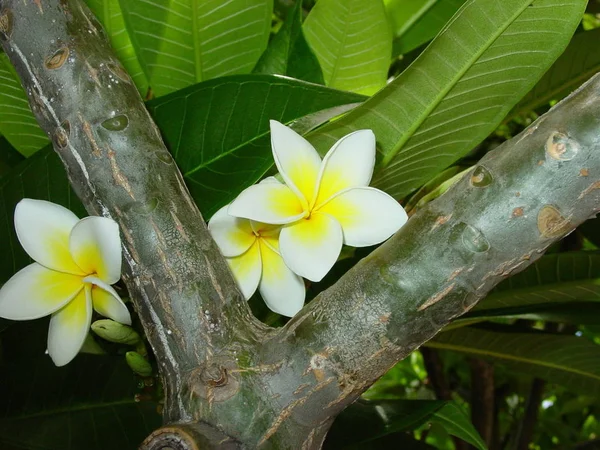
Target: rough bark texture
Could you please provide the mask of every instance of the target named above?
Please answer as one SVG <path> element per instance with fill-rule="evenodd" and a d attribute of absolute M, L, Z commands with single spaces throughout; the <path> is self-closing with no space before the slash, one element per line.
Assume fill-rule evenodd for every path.
<path fill-rule="evenodd" d="M 502 279 L 537 260 L 546 248 L 597 212 L 600 198 L 600 77 L 596 77 L 582 89 L 534 123 L 528 130 L 495 150 L 446 194 L 417 213 L 400 232 L 352 269 L 338 283 L 315 299 L 282 329 L 272 330 L 254 321 L 184 185 L 182 179 L 134 87 L 113 54 L 96 19 L 80 0 L 0 0 L 0 34 L 3 46 L 20 76 L 40 125 L 48 132 L 68 171 L 71 182 L 90 213 L 113 217 L 121 226 L 125 259 L 125 280 L 160 365 L 166 390 L 165 427 L 146 439 L 144 449 L 247 448 L 318 449 L 334 417 L 399 360 L 429 339 L 451 320 L 468 310 Z"/>

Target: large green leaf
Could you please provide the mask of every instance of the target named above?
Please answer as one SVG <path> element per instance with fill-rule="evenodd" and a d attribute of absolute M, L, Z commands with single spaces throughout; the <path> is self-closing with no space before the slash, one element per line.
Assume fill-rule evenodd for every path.
<path fill-rule="evenodd" d="M 142 96 L 146 95 L 148 88 L 148 81 L 142 69 L 126 29 L 124 20 L 120 5 L 118 0 L 85 0 L 88 6 L 97 17 L 103 26 L 110 39 L 111 44 L 118 57 L 131 77 Z"/>
<path fill-rule="evenodd" d="M 0 177 L 2 177 L 25 159 L 8 141 L 4 136 L 0 136 Z"/>
<path fill-rule="evenodd" d="M 115 358 L 81 355 L 67 366 L 60 368 L 55 367 L 48 357 L 24 360 L 17 364 L 3 364 L 0 368 L 3 374 L 0 386 L 0 447 L 6 450 L 101 450 L 110 449 L 135 450 L 146 436 L 161 424 L 161 417 L 156 411 L 156 403 L 135 401 L 136 383 L 133 374 L 122 358 Z"/>
<path fill-rule="evenodd" d="M 465 411 L 460 405 L 455 402 L 446 402 L 446 404 L 435 413 L 432 422 L 441 424 L 449 434 L 457 437 L 481 450 L 486 450 L 486 445 L 482 438 L 474 427 Z"/>
<path fill-rule="evenodd" d="M 285 75 L 294 78 L 319 84 L 324 84 L 323 75 L 318 60 L 310 48 L 304 36 L 302 28 L 302 0 L 298 0 L 293 9 L 289 11 L 286 20 L 261 57 L 252 73 Z"/>
<path fill-rule="evenodd" d="M 600 248 L 600 217 L 596 217 L 587 221 L 580 225 L 578 229 L 589 241 L 597 247 Z"/>
<path fill-rule="evenodd" d="M 377 91 L 385 85 L 391 56 L 392 35 L 382 0 L 320 0 L 311 11 L 304 24 L 304 30 L 308 41 L 320 63 L 326 84 L 331 87 L 369 95 Z"/>
<path fill-rule="evenodd" d="M 559 335 L 540 332 L 529 332 L 515 331 L 512 327 L 506 326 L 492 330 L 467 327 L 441 333 L 425 345 L 429 347 L 454 351 L 502 363 L 511 369 L 544 379 L 550 382 L 562 385 L 571 390 L 593 396 L 600 396 L 600 347 L 585 338 L 567 335 Z"/>
<path fill-rule="evenodd" d="M 600 40 L 600 28 L 575 34 L 567 48 L 535 86 L 513 109 L 509 115 L 508 119 L 520 113 L 534 109 L 547 104 L 553 100 L 560 100 L 577 88 L 593 75 L 600 70 L 600 54 L 597 45 Z"/>
<path fill-rule="evenodd" d="M 14 70 L 7 57 L 4 53 L 0 53 L 0 132 L 11 144 L 15 148 L 25 156 L 29 156 L 44 146 L 48 143 L 48 139 L 46 135 L 39 126 L 29 106 L 26 95 Z"/>
<path fill-rule="evenodd" d="M 495 309 L 503 309 L 525 307 L 532 305 L 587 301 L 600 302 L 600 252 L 581 252 L 553 253 L 544 256 L 522 272 L 512 276 L 500 284 L 483 300 L 472 310 L 475 312 L 488 312 Z"/>
<path fill-rule="evenodd" d="M 376 95 L 341 119 L 325 126 L 309 138 L 320 151 L 324 151 L 337 139 L 350 132 L 363 128 L 371 128 L 377 137 L 381 161 L 380 168 L 374 179 L 374 185 L 400 198 L 417 188 L 469 151 L 495 129 L 509 111 L 531 88 L 566 47 L 581 18 L 586 2 L 585 0 L 493 0 L 469 0 L 465 4 L 426 50 L 395 80 Z"/>
<path fill-rule="evenodd" d="M 471 444 L 481 450 L 485 450 L 486 446 L 470 421 L 464 409 L 454 402 L 427 400 L 390 399 L 366 401 L 360 400 L 343 411 L 333 424 L 324 447 L 329 448 L 336 448 L 359 449 L 368 448 L 364 444 L 371 442 L 375 443 L 385 436 L 392 435 L 399 438 L 401 432 L 413 430 L 426 423 L 438 423 L 444 427 L 447 432 Z"/>
<path fill-rule="evenodd" d="M 465 2 L 467 0 L 429 0 L 421 2 L 417 1 L 408 2 L 404 0 L 386 0 L 386 8 L 394 27 L 393 56 L 403 55 L 433 39 L 443 27 Z"/>
<path fill-rule="evenodd" d="M 501 283 L 484 299 L 477 304 L 471 311 L 449 325 L 446 330 L 455 328 L 477 322 L 498 318 L 517 318 L 579 324 L 591 324 L 600 323 L 600 253 L 580 251 L 545 255 L 522 272 L 514 275 Z"/>
<path fill-rule="evenodd" d="M 86 215 L 84 208 L 71 189 L 62 163 L 56 154 L 49 147 L 42 150 L 16 167 L 0 180 L 0 252 L 3 256 L 0 260 L 0 282 L 4 282 L 17 271 L 29 263 L 30 259 L 20 245 L 16 236 L 13 224 L 13 214 L 16 204 L 24 197 L 48 200 L 66 207 L 72 210 L 81 217 Z"/>
<path fill-rule="evenodd" d="M 270 147 L 269 120 L 273 119 L 288 124 L 316 112 L 323 111 L 311 120 L 303 119 L 297 123 L 296 131 L 304 133 L 343 111 L 337 108 L 363 101 L 364 97 L 282 77 L 262 75 L 251 75 L 222 78 L 203 83 L 153 101 L 147 105 L 179 167 L 191 192 L 206 220 L 218 209 L 234 199 L 243 189 L 259 180 L 273 165 L 273 161 Z"/>
<path fill-rule="evenodd" d="M 384 5 L 392 27 L 392 32 L 394 37 L 401 36 L 409 29 L 435 5 L 440 1 L 438 0 L 413 1 L 399 0 L 384 0 Z"/>
<path fill-rule="evenodd" d="M 119 0 L 134 48 L 155 96 L 161 96 L 205 80 L 223 76 L 250 72 L 267 46 L 270 29 L 273 6 L 273 0 L 201 0 Z"/>

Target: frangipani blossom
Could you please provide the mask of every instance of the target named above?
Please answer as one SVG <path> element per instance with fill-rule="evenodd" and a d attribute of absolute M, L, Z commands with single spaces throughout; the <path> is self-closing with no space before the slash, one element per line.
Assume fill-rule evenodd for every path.
<path fill-rule="evenodd" d="M 253 295 L 257 288 L 266 304 L 272 311 L 285 316 L 292 317 L 302 308 L 305 298 L 305 287 L 302 278 L 292 272 L 286 265 L 280 255 L 278 243 L 280 228 L 228 215 L 226 205 L 214 215 L 209 222 L 209 229 L 221 252 L 225 257 L 244 296 L 248 299 Z M 267 179 L 275 184 L 280 184 L 272 179 Z"/>
<path fill-rule="evenodd" d="M 369 187 L 375 163 L 375 137 L 371 130 L 360 130 L 343 137 L 329 151 L 323 161 L 309 142 L 289 128 L 275 121 L 271 121 L 271 137 L 274 160 L 285 184 L 261 183 L 245 189 L 230 206 L 228 212 L 234 216 L 270 224 L 284 225 L 281 231 L 279 244 L 280 252 L 287 266 L 295 273 L 313 281 L 320 281 L 336 262 L 343 244 L 356 247 L 375 245 L 387 239 L 407 221 L 407 215 L 398 202 L 382 191 Z"/>
<path fill-rule="evenodd" d="M 46 201 L 23 199 L 16 207 L 14 220 L 17 236 L 24 249 L 35 262 L 16 273 L 0 290 L 0 317 L 15 320 L 26 320 L 39 318 L 51 314 L 48 341 L 48 352 L 56 366 L 63 366 L 72 360 L 80 350 L 89 331 L 93 308 L 100 314 L 122 323 L 131 324 L 130 314 L 117 293 L 111 286 L 119 280 L 121 275 L 121 244 L 118 226 L 113 220 L 101 217 L 88 217 L 81 220 L 66 208 Z"/>

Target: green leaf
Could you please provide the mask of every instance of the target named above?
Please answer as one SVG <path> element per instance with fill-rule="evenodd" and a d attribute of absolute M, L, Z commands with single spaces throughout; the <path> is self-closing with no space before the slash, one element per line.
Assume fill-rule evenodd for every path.
<path fill-rule="evenodd" d="M 591 31 L 576 33 L 565 51 L 528 94 L 513 108 L 506 121 L 520 113 L 533 110 L 548 103 L 553 100 L 560 100 L 576 89 L 588 79 L 600 70 L 600 53 L 597 48 L 597 44 L 600 40 L 600 29 L 595 29 Z"/>
<path fill-rule="evenodd" d="M 341 119 L 321 128 L 308 139 L 322 152 L 337 139 L 355 130 L 366 128 L 372 129 L 377 137 L 381 162 L 379 171 L 374 178 L 374 185 L 400 199 L 420 186 L 465 154 L 495 129 L 509 111 L 531 88 L 566 47 L 581 18 L 586 0 L 505 0 L 468 0 L 438 36 L 409 68 L 379 93 Z"/>
<path fill-rule="evenodd" d="M 394 37 L 401 36 L 409 29 L 439 1 L 437 0 L 427 0 L 419 2 L 408 2 L 404 0 L 384 0 L 384 5 L 391 24 Z"/>
<path fill-rule="evenodd" d="M 88 6 L 97 17 L 102 24 L 119 59 L 133 80 L 141 95 L 146 96 L 148 89 L 148 81 L 143 71 L 127 32 L 119 0 L 85 0 Z"/>
<path fill-rule="evenodd" d="M 592 324 L 600 322 L 600 252 L 580 252 L 553 253 L 544 256 L 522 272 L 512 276 L 500 284 L 468 313 L 449 325 L 447 329 L 451 329 L 471 323 L 497 318 L 517 318 L 579 324 Z"/>
<path fill-rule="evenodd" d="M 586 238 L 597 247 L 600 247 L 600 217 L 596 217 L 587 221 L 580 225 L 578 229 L 584 236 Z"/>
<path fill-rule="evenodd" d="M 385 436 L 392 435 L 397 436 L 402 432 L 411 431 L 426 423 L 438 423 L 444 427 L 447 432 L 469 443 L 482 450 L 486 450 L 485 444 L 471 423 L 464 409 L 454 402 L 431 400 L 417 400 L 396 399 L 392 400 L 374 400 L 370 401 L 360 400 L 343 411 L 334 423 L 328 435 L 325 448 L 350 448 L 355 449 L 370 448 L 363 445 L 370 442 L 375 443 Z"/>
<path fill-rule="evenodd" d="M 289 13 L 286 20 L 261 57 L 252 73 L 285 75 L 294 78 L 319 84 L 324 84 L 323 75 L 318 60 L 308 45 L 302 30 L 302 0 L 299 0 Z"/>
<path fill-rule="evenodd" d="M 4 282 L 19 270 L 31 262 L 28 256 L 20 245 L 16 236 L 13 224 L 13 213 L 16 205 L 22 198 L 30 198 L 48 200 L 66 207 L 72 210 L 80 217 L 87 215 L 83 206 L 70 187 L 63 165 L 59 158 L 49 146 L 19 165 L 0 180 L 0 248 L 0 252 L 3 256 L 0 260 L 0 282 Z"/>
<path fill-rule="evenodd" d="M 456 329 L 438 334 L 434 339 L 428 342 L 426 346 L 434 348 L 454 351 L 504 364 L 510 369 L 543 379 L 563 386 L 572 391 L 594 396 L 600 396 L 600 347 L 585 338 L 566 335 L 559 335 L 540 332 L 521 332 L 508 325 L 491 330 L 469 327 Z"/>
<path fill-rule="evenodd" d="M 581 252 L 552 253 L 544 256 L 526 269 L 502 282 L 483 300 L 474 308 L 473 312 L 486 314 L 496 309 L 506 309 L 551 304 L 590 301 L 600 303 L 600 252 Z"/>
<path fill-rule="evenodd" d="M 473 425 L 464 409 L 455 402 L 446 402 L 435 414 L 432 422 L 441 424 L 447 432 L 452 435 L 457 437 L 481 450 L 486 450 L 487 446 Z"/>
<path fill-rule="evenodd" d="M 4 136 L 0 136 L 0 177 L 4 176 L 7 173 L 13 168 L 20 163 L 25 159 L 8 141 Z"/>
<path fill-rule="evenodd" d="M 39 126 L 30 108 L 26 95 L 14 70 L 6 54 L 0 52 L 0 132 L 18 152 L 26 156 L 30 156 L 48 143 L 48 138 Z"/>
<path fill-rule="evenodd" d="M 370 95 L 385 86 L 391 55 L 392 35 L 382 0 L 320 0 L 310 12 L 304 24 L 304 29 L 308 42 L 319 60 L 323 73 L 326 85 L 335 88 Z"/>
<path fill-rule="evenodd" d="M 168 146 L 185 178 L 188 187 L 206 220 L 222 206 L 230 202 L 245 188 L 259 180 L 273 165 L 269 132 L 269 120 L 273 119 L 288 124 L 302 118 L 294 128 L 297 132 L 304 133 L 364 99 L 359 95 L 330 89 L 320 86 L 295 80 L 265 75 L 252 75 L 222 78 L 203 83 L 150 102 L 148 106 Z M 304 115 L 320 112 L 307 120 Z"/>
<path fill-rule="evenodd" d="M 380 400 L 374 401 L 359 400 L 345 409 L 336 419 L 326 439 L 331 443 L 335 443 L 337 448 L 343 448 L 373 440 L 386 435 L 403 431 L 416 429 L 428 420 L 438 410 L 444 405 L 443 401 Z"/>
<path fill-rule="evenodd" d="M 169 1 L 159 0 L 119 0 L 133 46 L 154 93 L 158 97 L 205 80 L 233 74 L 250 73 L 266 47 L 270 31 L 273 0 L 210 0 L 206 1 L 190 0 Z"/>
<path fill-rule="evenodd" d="M 135 450 L 144 438 L 161 424 L 161 417 L 156 411 L 156 403 L 135 401 L 136 385 L 135 378 L 122 357 L 112 358 L 101 356 L 80 355 L 66 367 L 56 368 L 47 356 L 23 361 L 17 364 L 3 364 L 0 369 L 3 374 L 0 393 L 4 405 L 0 414 L 0 446 L 4 449 L 35 450 L 95 450 L 114 449 Z"/>
<path fill-rule="evenodd" d="M 423 3 L 415 2 L 407 2 L 403 0 L 387 0 L 386 5 L 388 12 L 395 27 L 392 56 L 403 55 L 419 47 L 434 38 L 443 27 L 467 0 L 429 0 Z"/>

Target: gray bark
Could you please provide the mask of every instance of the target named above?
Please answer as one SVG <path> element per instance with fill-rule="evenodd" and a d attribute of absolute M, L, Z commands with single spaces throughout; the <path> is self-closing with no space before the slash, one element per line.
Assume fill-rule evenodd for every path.
<path fill-rule="evenodd" d="M 282 329 L 270 329 L 253 318 L 213 241 L 139 95 L 109 46 L 99 23 L 80 0 L 0 0 L 0 38 L 28 93 L 32 109 L 64 163 L 73 186 L 90 213 L 114 218 L 122 229 L 124 256 L 124 279 L 160 366 L 165 392 L 165 425 L 148 438 L 142 448 L 319 448 L 334 418 L 387 370 L 433 336 L 451 320 L 465 313 L 500 281 L 538 259 L 548 247 L 598 211 L 600 195 L 600 77 L 596 77 L 521 134 L 490 153 L 452 189 L 414 215 L 404 228 L 308 305 Z"/>

